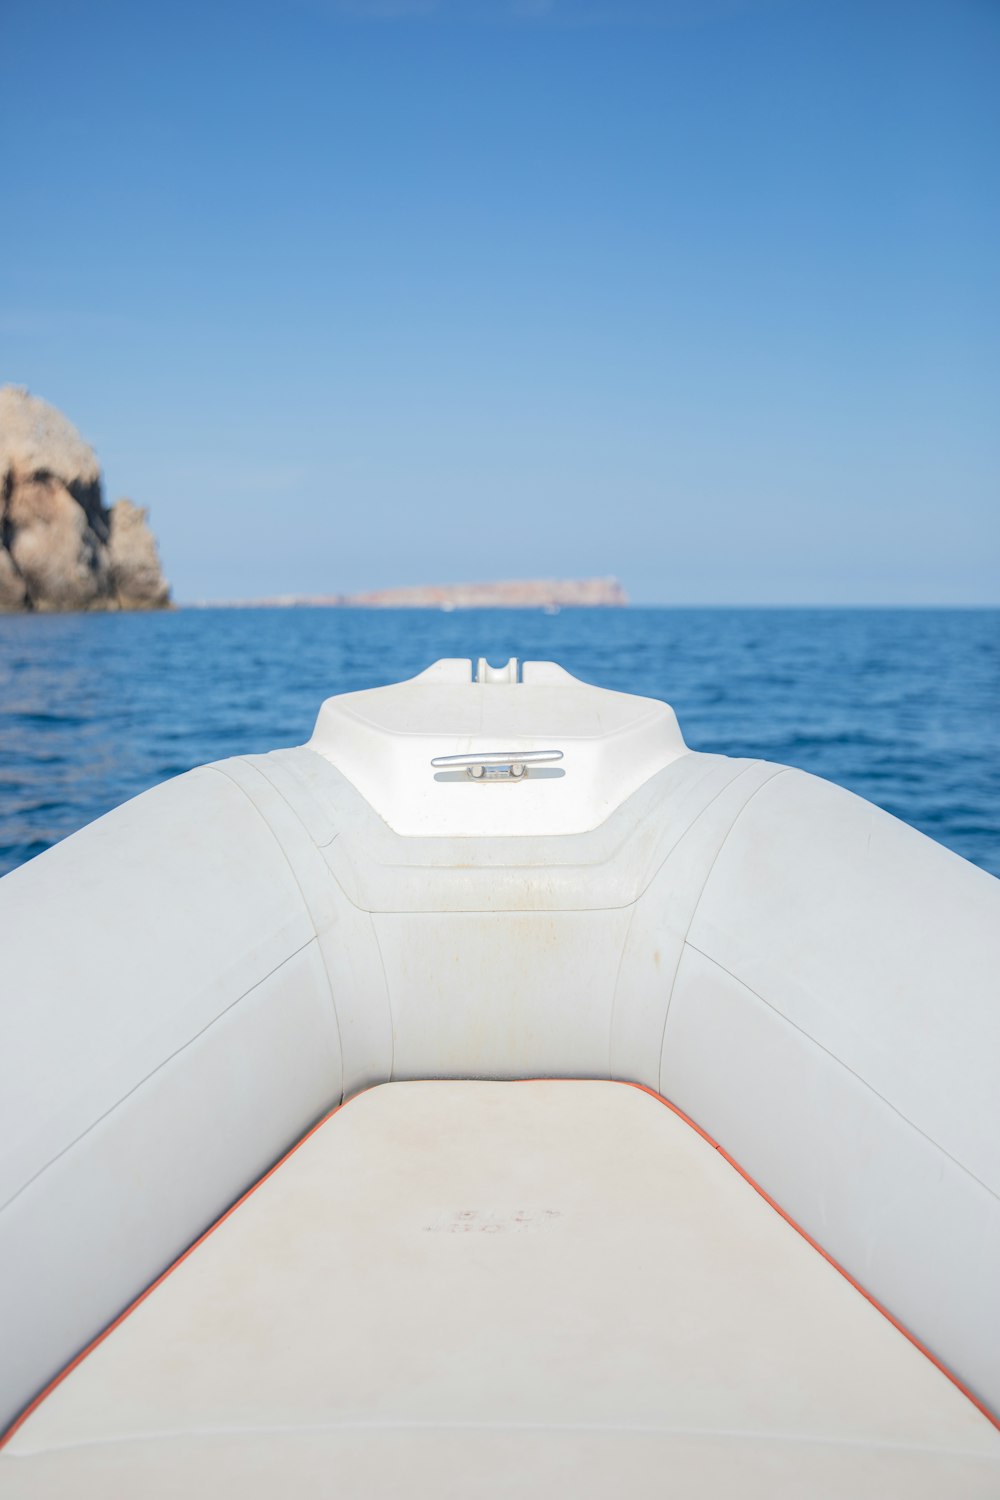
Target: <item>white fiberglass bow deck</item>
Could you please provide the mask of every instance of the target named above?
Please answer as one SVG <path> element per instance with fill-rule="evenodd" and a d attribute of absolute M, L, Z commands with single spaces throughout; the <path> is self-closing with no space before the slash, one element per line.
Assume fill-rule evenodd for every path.
<path fill-rule="evenodd" d="M 666 705 L 587 687 L 546 662 L 500 670 L 446 660 L 407 684 L 329 700 L 308 746 L 206 766 L 137 798 L 0 883 L 4 965 L 0 1187 L 0 1418 L 10 1427 L 0 1466 L 4 1496 L 616 1494 L 641 1483 L 688 1496 L 998 1496 L 1000 1488 L 1000 1157 L 1000 884 L 858 798 L 795 770 L 689 752 Z"/>

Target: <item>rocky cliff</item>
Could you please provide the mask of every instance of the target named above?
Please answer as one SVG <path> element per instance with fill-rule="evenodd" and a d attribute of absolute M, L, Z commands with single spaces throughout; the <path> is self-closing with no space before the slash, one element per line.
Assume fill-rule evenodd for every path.
<path fill-rule="evenodd" d="M 169 606 L 169 586 L 162 576 L 155 540 L 146 520 L 146 512 L 125 499 L 108 509 L 104 505 L 101 475 L 97 457 L 68 420 L 53 407 L 19 387 L 0 387 L 0 611 L 157 609 Z"/>

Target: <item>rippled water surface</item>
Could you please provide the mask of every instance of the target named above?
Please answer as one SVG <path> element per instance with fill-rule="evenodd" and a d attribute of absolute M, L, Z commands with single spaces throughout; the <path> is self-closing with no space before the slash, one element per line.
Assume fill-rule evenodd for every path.
<path fill-rule="evenodd" d="M 166 615 L 0 617 L 0 872 L 9 870 L 133 794 L 204 761 L 307 739 L 320 701 L 329 694 L 401 679 L 441 656 L 549 658 L 595 684 L 670 700 L 692 748 L 775 759 L 828 777 L 872 800 L 988 870 L 1000 876 L 1000 610 L 830 610 L 684 609 L 561 612 L 274 610 L 182 610 Z"/>

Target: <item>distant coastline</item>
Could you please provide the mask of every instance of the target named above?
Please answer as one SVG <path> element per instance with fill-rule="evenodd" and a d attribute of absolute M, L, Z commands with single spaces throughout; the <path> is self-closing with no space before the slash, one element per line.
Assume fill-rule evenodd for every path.
<path fill-rule="evenodd" d="M 377 590 L 355 594 L 306 596 L 290 595 L 253 599 L 199 601 L 199 608 L 286 608 L 309 607 L 385 609 L 390 608 L 420 608 L 444 610 L 483 608 L 539 608 L 553 610 L 565 607 L 618 608 L 629 604 L 621 583 L 613 577 L 576 580 L 507 580 L 497 582 L 410 586 Z"/>

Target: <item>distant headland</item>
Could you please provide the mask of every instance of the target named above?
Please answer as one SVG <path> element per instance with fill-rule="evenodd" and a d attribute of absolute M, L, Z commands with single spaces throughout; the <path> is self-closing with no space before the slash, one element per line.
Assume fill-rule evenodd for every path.
<path fill-rule="evenodd" d="M 169 608 L 171 591 L 161 572 L 155 539 L 147 524 L 147 512 L 127 499 L 120 499 L 109 509 L 104 505 L 102 477 L 97 457 L 72 424 L 58 410 L 21 387 L 0 386 L 0 612 L 113 611 Z"/>
<path fill-rule="evenodd" d="M 126 498 L 105 506 L 101 470 L 95 453 L 68 419 L 54 407 L 19 386 L 0 386 L 0 612 L 156 610 L 170 607 L 170 588 L 162 574 L 155 536 L 148 526 L 147 512 Z M 373 609 L 415 608 L 444 610 L 488 608 L 542 609 L 623 607 L 629 602 L 619 581 L 613 577 L 577 579 L 537 579 L 395 587 L 359 593 L 206 601 L 203 608 L 318 607 Z"/>
<path fill-rule="evenodd" d="M 629 602 L 618 579 L 607 577 L 576 580 L 525 580 L 398 587 L 346 595 L 287 596 L 235 601 L 212 601 L 205 607 L 228 608 L 248 607 L 287 608 L 302 607 L 463 609 L 486 608 L 539 608 L 552 610 L 567 607 L 623 607 Z"/>

